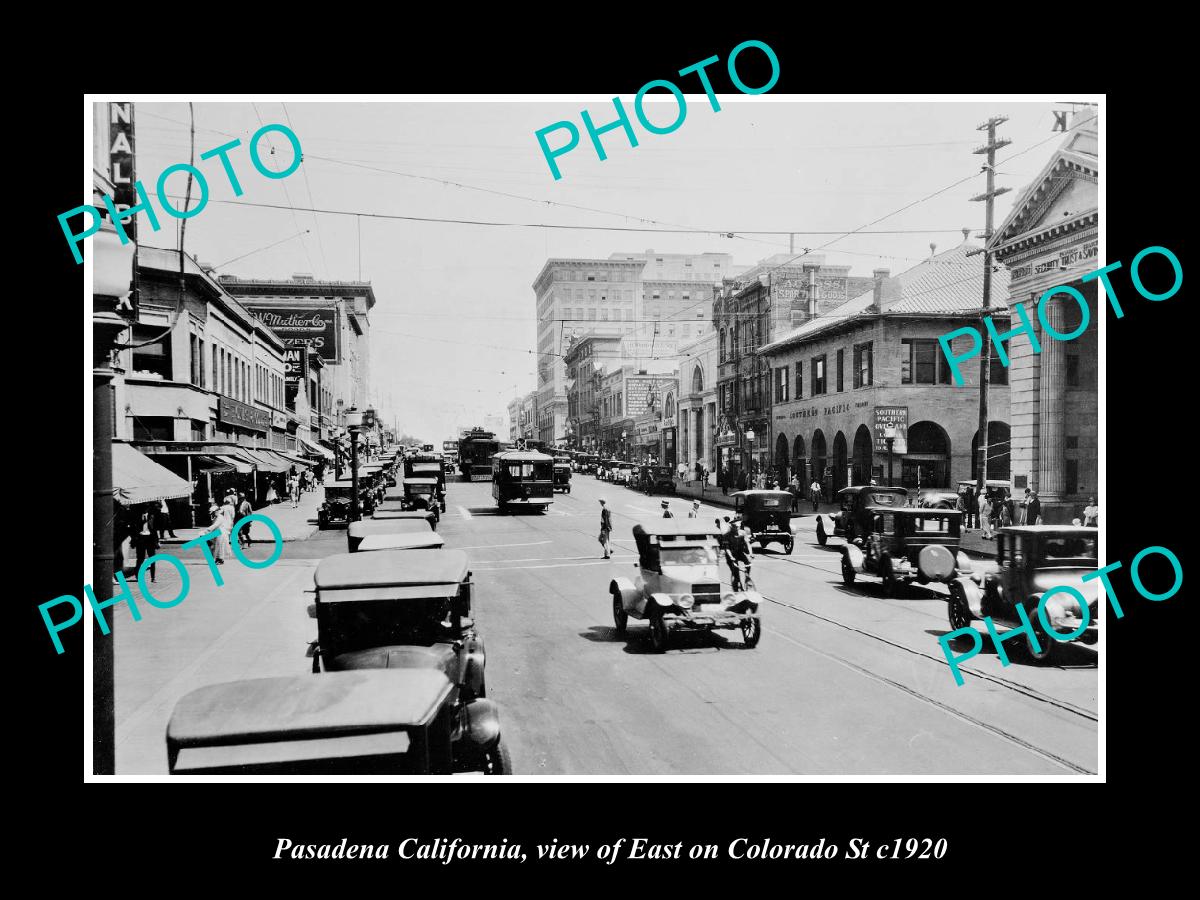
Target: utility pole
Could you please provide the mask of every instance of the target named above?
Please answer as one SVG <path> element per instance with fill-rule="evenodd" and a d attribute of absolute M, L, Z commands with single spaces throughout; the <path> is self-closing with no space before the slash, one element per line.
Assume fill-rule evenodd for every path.
<path fill-rule="evenodd" d="M 991 306 L 992 254 L 987 247 L 993 235 L 994 211 L 994 197 L 1007 192 L 1009 188 L 995 189 L 995 152 L 1012 142 L 1006 139 L 996 139 L 996 127 L 1008 120 L 1006 116 L 995 116 L 976 128 L 981 131 L 987 131 L 988 143 L 975 149 L 973 154 L 987 154 L 987 162 L 983 169 L 986 174 L 986 192 L 971 198 L 972 202 L 985 201 L 985 222 L 983 260 L 983 283 L 981 320 L 989 314 Z M 976 482 L 977 496 L 984 492 L 987 477 L 989 412 L 988 408 L 990 383 L 991 341 L 986 339 L 980 357 L 980 373 L 978 435 L 978 465 Z"/>

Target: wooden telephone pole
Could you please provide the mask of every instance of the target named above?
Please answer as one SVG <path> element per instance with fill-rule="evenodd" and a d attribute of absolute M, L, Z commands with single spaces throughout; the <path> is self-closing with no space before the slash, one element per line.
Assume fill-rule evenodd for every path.
<path fill-rule="evenodd" d="M 992 254 L 987 247 L 993 235 L 994 213 L 994 197 L 1007 192 L 1009 188 L 995 188 L 995 154 L 997 150 L 1012 143 L 1006 139 L 996 139 L 996 127 L 1008 120 L 1006 116 L 994 116 L 976 129 L 988 133 L 988 142 L 972 152 L 987 155 L 987 163 L 983 168 L 986 174 L 986 191 L 970 200 L 985 202 L 985 222 L 983 260 L 983 283 L 981 320 L 989 314 L 991 306 Z M 988 437 L 989 417 L 988 405 L 989 401 L 991 354 L 991 338 L 985 333 L 983 338 L 984 346 L 980 356 L 980 375 L 978 433 L 978 463 L 976 483 L 977 497 L 984 492 L 987 478 L 987 465 L 990 446 Z"/>

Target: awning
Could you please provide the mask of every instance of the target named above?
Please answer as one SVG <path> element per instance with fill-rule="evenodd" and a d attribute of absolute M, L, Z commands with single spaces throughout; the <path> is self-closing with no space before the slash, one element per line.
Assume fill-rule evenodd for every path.
<path fill-rule="evenodd" d="M 333 452 L 302 437 L 298 437 L 298 443 L 301 449 L 309 454 L 331 460 L 336 459 Z"/>
<path fill-rule="evenodd" d="M 276 473 L 288 471 L 291 466 L 282 461 L 270 451 L 244 448 L 240 451 L 245 455 L 255 460 L 259 470 L 263 472 L 272 472 Z"/>
<path fill-rule="evenodd" d="M 128 445 L 121 443 L 112 443 L 112 472 L 113 494 L 118 501 L 126 506 L 163 500 L 187 497 L 191 495 L 191 487 L 188 482 Z"/>
<path fill-rule="evenodd" d="M 310 459 L 295 455 L 289 452 L 275 450 L 270 451 L 270 452 L 286 461 L 289 468 L 293 465 L 300 465 L 308 467 L 313 466 L 314 462 Z"/>
<path fill-rule="evenodd" d="M 209 472 L 225 472 L 236 471 L 236 465 L 239 461 L 227 459 L 223 457 L 210 455 L 193 455 L 193 464 L 199 468 Z"/>

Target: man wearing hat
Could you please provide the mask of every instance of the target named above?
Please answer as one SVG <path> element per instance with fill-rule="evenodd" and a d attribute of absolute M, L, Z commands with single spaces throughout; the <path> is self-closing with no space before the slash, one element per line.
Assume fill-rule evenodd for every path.
<path fill-rule="evenodd" d="M 612 527 L 611 516 L 611 511 L 607 508 L 605 499 L 599 499 L 602 509 L 601 516 L 599 540 L 604 550 L 603 560 L 610 558 L 610 549 L 609 544 Z"/>
<path fill-rule="evenodd" d="M 694 519 L 699 517 L 700 507 L 700 500 L 694 500 L 693 502 L 691 511 L 688 514 L 688 518 Z"/>
<path fill-rule="evenodd" d="M 673 515 L 670 510 L 668 501 L 664 500 L 660 503 L 663 510 L 663 518 L 673 518 Z"/>

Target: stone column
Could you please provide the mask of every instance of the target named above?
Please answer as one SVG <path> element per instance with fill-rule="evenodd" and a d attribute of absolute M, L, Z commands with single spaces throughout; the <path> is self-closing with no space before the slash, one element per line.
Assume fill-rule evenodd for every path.
<path fill-rule="evenodd" d="M 1041 341 L 1039 391 L 1039 453 L 1036 489 L 1043 506 L 1062 500 L 1065 483 L 1066 377 L 1066 355 L 1064 343 L 1043 332 L 1040 336 Z M 1046 305 L 1047 319 L 1053 330 L 1061 334 L 1068 332 L 1065 311 L 1070 298 L 1060 297 Z"/>

